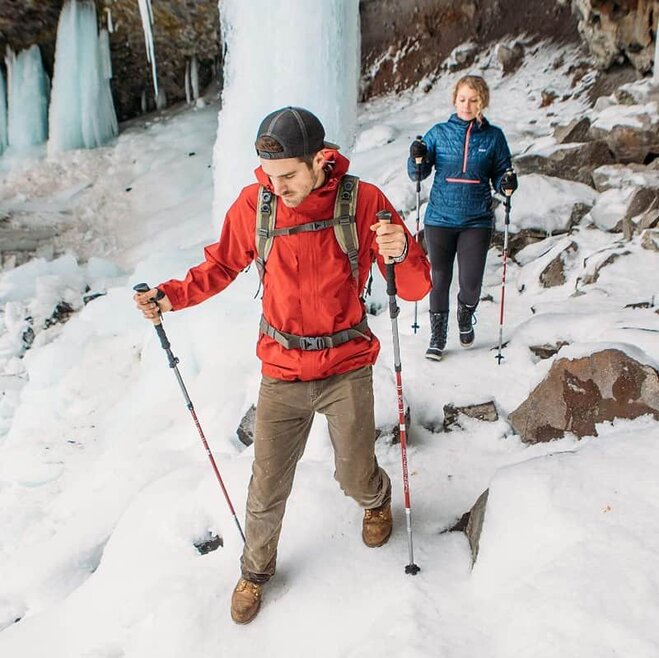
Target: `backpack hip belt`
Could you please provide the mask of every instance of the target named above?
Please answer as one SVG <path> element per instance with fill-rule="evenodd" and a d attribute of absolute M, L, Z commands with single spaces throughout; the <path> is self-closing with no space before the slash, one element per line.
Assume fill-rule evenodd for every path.
<path fill-rule="evenodd" d="M 318 336 L 299 336 L 280 331 L 275 328 L 262 316 L 260 322 L 260 332 L 274 339 L 286 349 L 298 349 L 306 351 L 314 351 L 336 347 L 349 341 L 357 338 L 361 338 L 371 341 L 366 315 L 357 325 L 330 335 Z"/>

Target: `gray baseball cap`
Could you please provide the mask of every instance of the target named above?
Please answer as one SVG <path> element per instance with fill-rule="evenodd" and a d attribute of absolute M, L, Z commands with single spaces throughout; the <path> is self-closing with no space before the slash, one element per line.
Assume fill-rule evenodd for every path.
<path fill-rule="evenodd" d="M 274 152 L 256 149 L 259 157 L 265 159 L 280 159 L 300 157 L 314 154 L 325 148 L 340 149 L 338 145 L 325 141 L 325 131 L 319 119 L 311 112 L 303 108 L 289 106 L 275 111 L 266 116 L 260 124 L 257 134 L 257 141 L 260 137 L 267 136 L 279 142 L 283 150 Z"/>

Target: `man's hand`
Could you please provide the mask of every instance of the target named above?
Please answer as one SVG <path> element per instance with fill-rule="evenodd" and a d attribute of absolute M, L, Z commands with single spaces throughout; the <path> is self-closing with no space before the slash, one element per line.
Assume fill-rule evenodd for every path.
<path fill-rule="evenodd" d="M 407 239 L 403 227 L 393 223 L 381 221 L 371 225 L 370 229 L 376 233 L 376 241 L 378 245 L 379 254 L 384 258 L 385 262 L 390 262 L 394 260 L 400 261 L 402 257 L 406 254 L 407 244 Z"/>
<path fill-rule="evenodd" d="M 140 310 L 146 319 L 153 321 L 159 319 L 160 313 L 172 310 L 172 305 L 168 297 L 161 292 L 158 288 L 154 288 L 142 293 L 135 293 L 133 297 L 136 303 L 138 310 Z"/>

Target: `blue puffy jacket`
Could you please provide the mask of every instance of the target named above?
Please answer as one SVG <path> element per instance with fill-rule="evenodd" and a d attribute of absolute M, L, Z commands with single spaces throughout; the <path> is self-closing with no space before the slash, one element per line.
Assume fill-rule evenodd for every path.
<path fill-rule="evenodd" d="M 502 130 L 483 119 L 480 123 L 476 120 L 466 121 L 453 114 L 447 122 L 436 124 L 422 137 L 428 148 L 427 156 L 420 166 L 421 179 L 428 177 L 434 165 L 436 171 L 424 220 L 425 225 L 453 228 L 487 228 L 492 226 L 494 216 L 492 207 L 491 184 L 498 192 L 500 181 L 507 169 L 511 169 L 511 154 Z M 416 182 L 417 166 L 410 157 L 407 164 L 409 177 Z"/>

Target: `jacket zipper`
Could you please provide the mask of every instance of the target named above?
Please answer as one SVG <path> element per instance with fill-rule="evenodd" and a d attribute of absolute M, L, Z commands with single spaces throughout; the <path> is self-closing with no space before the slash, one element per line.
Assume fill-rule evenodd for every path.
<path fill-rule="evenodd" d="M 469 139 L 473 124 L 474 121 L 470 122 L 466 132 L 464 147 L 463 168 L 461 173 L 466 173 L 467 167 L 467 162 L 469 150 Z M 445 180 L 450 183 L 473 184 L 479 184 L 481 180 L 475 179 L 470 179 L 448 178 L 448 176 Z"/>

